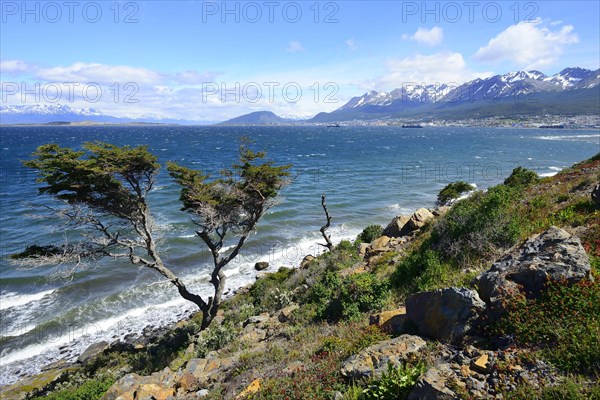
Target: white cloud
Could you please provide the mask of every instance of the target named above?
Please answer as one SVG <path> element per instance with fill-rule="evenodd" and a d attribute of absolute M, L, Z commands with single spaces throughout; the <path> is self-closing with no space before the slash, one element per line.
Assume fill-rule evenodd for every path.
<path fill-rule="evenodd" d="M 214 82 L 217 76 L 221 75 L 223 73 L 211 71 L 204 72 L 200 72 L 193 70 L 188 70 L 186 71 L 179 72 L 174 75 L 174 78 L 177 83 L 193 85 L 201 84 L 210 82 Z"/>
<path fill-rule="evenodd" d="M 298 52 L 305 51 L 305 49 L 302 44 L 298 41 L 290 41 L 287 47 L 286 46 L 286 51 L 291 52 Z"/>
<path fill-rule="evenodd" d="M 163 78 L 160 73 L 143 68 L 119 65 L 121 66 L 100 64 L 98 63 L 86 63 L 78 62 L 68 66 L 60 66 L 40 69 L 37 73 L 39 77 L 48 81 L 59 82 L 88 82 L 105 83 L 116 82 L 120 83 L 133 82 L 138 84 L 143 83 L 159 83 Z"/>
<path fill-rule="evenodd" d="M 354 39 L 353 38 L 345 41 L 345 44 L 352 50 L 356 50 L 357 46 L 357 45 Z"/>
<path fill-rule="evenodd" d="M 402 35 L 402 38 L 406 40 L 409 39 L 428 46 L 436 46 L 442 43 L 443 37 L 443 32 L 442 28 L 438 27 L 434 27 L 430 29 L 423 28 L 419 27 L 413 35 L 409 36 L 406 34 Z"/>
<path fill-rule="evenodd" d="M 8 74 L 24 72 L 32 69 L 33 67 L 27 63 L 21 60 L 0 60 L 0 72 L 3 74 Z"/>
<path fill-rule="evenodd" d="M 541 68 L 555 63 L 569 44 L 578 43 L 579 39 L 572 25 L 566 25 L 553 31 L 540 20 L 532 22 L 522 22 L 510 26 L 489 41 L 487 45 L 479 49 L 474 55 L 475 60 L 492 62 L 509 61 L 521 68 L 530 69 Z M 550 26 L 556 26 L 552 22 Z"/>
<path fill-rule="evenodd" d="M 429 55 L 425 55 L 419 54 L 401 59 L 390 60 L 387 64 L 389 72 L 372 83 L 374 87 L 382 89 L 390 89 L 402 87 L 405 84 L 412 82 L 420 84 L 432 85 L 438 83 L 455 83 L 460 84 L 478 77 L 485 77 L 493 75 L 489 72 L 484 72 L 476 73 L 468 68 L 464 59 L 460 53 L 456 53 L 445 51 Z"/>

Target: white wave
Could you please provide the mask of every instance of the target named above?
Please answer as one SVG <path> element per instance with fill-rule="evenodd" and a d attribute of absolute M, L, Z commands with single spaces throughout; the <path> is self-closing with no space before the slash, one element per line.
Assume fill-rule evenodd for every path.
<path fill-rule="evenodd" d="M 540 177 L 549 177 L 554 176 L 559 172 L 557 171 L 554 172 L 544 173 L 539 174 Z"/>
<path fill-rule="evenodd" d="M 46 296 L 54 293 L 55 289 L 51 289 L 53 290 L 49 290 L 33 294 L 20 294 L 12 292 L 7 292 L 0 295 L 0 310 L 16 307 L 40 300 Z"/>
<path fill-rule="evenodd" d="M 550 169 L 554 171 L 558 171 L 557 172 L 562 170 L 563 168 L 561 167 L 551 166 L 547 168 Z"/>
<path fill-rule="evenodd" d="M 542 140 L 558 140 L 556 141 L 565 140 L 589 139 L 599 139 L 600 141 L 600 134 L 581 134 L 579 135 L 555 135 L 539 136 L 535 136 L 534 138 Z"/>

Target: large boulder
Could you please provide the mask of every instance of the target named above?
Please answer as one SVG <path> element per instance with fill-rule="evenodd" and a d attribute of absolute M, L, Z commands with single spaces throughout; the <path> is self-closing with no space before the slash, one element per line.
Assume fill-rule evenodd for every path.
<path fill-rule="evenodd" d="M 464 288 L 446 288 L 433 291 L 416 293 L 409 296 L 406 300 L 407 317 L 415 323 L 421 333 L 435 339 L 443 341 L 460 341 L 472 328 L 475 321 L 485 309 L 486 305 L 479 297 L 477 292 Z"/>
<path fill-rule="evenodd" d="M 397 365 L 408 358 L 410 355 L 418 353 L 426 346 L 426 342 L 421 338 L 417 336 L 405 334 L 393 339 L 380 342 L 365 349 L 345 361 L 342 366 L 341 374 L 348 379 L 352 380 L 365 378 L 378 377 L 386 370 L 388 364 Z"/>
<path fill-rule="evenodd" d="M 393 218 L 392 220 L 386 227 L 383 231 L 383 235 L 390 237 L 398 237 L 402 236 L 402 231 L 407 222 L 411 219 L 409 218 L 411 217 L 400 215 Z"/>
<path fill-rule="evenodd" d="M 428 209 L 424 208 L 420 208 L 413 213 L 408 221 L 404 226 L 401 233 L 401 237 L 407 235 L 414 231 L 421 229 L 425 224 L 434 218 L 434 216 Z"/>
<path fill-rule="evenodd" d="M 171 396 L 175 396 L 175 391 L 173 387 L 175 383 L 175 375 L 168 367 L 161 371 L 156 372 L 149 376 L 143 376 L 133 373 L 125 375 L 111 386 L 100 400 L 124 400 L 147 399 L 153 398 L 156 400 L 165 400 Z"/>
<path fill-rule="evenodd" d="M 571 235 L 565 230 L 553 226 L 538 236 L 529 239 L 518 249 L 495 262 L 489 270 L 478 275 L 474 281 L 477 286 L 480 297 L 498 311 L 502 310 L 502 300 L 521 291 L 531 298 L 539 295 L 548 280 L 565 280 L 572 283 L 585 279 L 592 279 L 590 261 L 579 239 Z"/>

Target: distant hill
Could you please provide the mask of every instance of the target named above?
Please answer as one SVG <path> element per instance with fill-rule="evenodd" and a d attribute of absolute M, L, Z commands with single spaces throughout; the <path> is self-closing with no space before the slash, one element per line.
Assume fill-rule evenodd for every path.
<path fill-rule="evenodd" d="M 260 111 L 247 114 L 225 121 L 218 125 L 254 125 L 283 124 L 293 122 L 293 120 L 283 118 L 278 116 L 272 112 L 268 111 Z"/>

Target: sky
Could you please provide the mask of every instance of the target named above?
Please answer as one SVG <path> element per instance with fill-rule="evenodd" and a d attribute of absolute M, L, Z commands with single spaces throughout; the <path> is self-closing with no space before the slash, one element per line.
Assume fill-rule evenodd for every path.
<path fill-rule="evenodd" d="M 301 118 L 335 110 L 352 98 L 370 90 L 389 91 L 410 84 L 459 83 L 512 71 L 536 69 L 550 76 L 567 67 L 580 67 L 594 70 L 600 68 L 600 1 L 588 1 L 257 1 L 1 1 L 0 55 L 1 105 L 64 104 L 72 108 L 92 108 L 106 114 L 122 117 L 153 117 L 216 122 L 254 111 L 272 111 L 281 116 Z"/>

